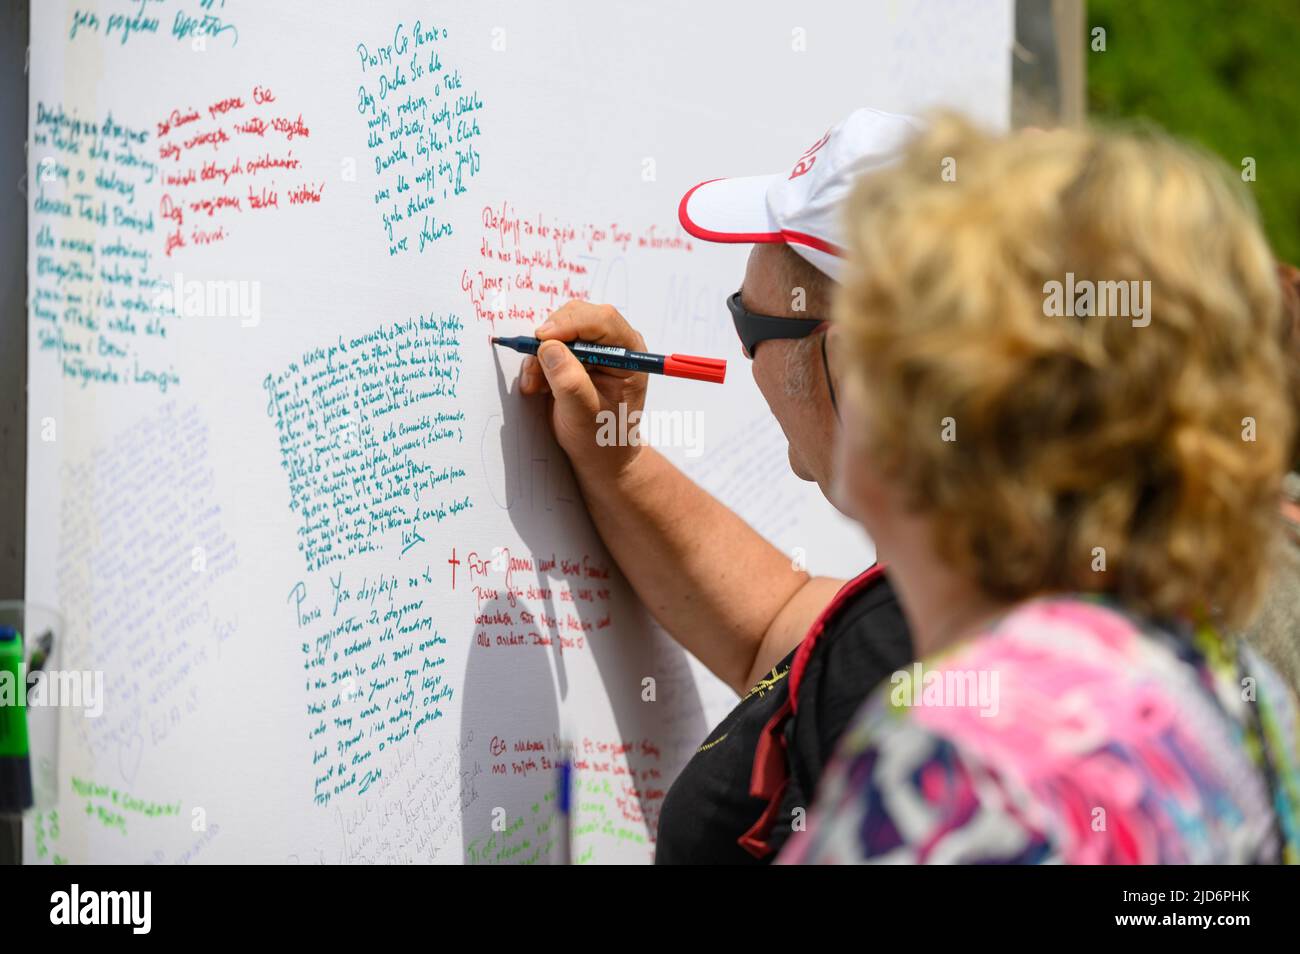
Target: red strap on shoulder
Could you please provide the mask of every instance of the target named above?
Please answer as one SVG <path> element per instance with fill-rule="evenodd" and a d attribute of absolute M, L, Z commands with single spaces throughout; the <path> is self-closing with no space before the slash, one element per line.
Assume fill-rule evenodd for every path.
<path fill-rule="evenodd" d="M 767 806 L 751 828 L 738 839 L 739 845 L 756 858 L 763 858 L 772 852 L 770 837 L 789 779 L 787 748 L 784 725 L 797 709 L 797 691 L 813 649 L 829 622 L 850 599 L 870 586 L 884 575 L 884 566 L 877 564 L 844 585 L 813 623 L 797 650 L 791 667 L 786 700 L 764 727 L 756 748 L 750 786 L 750 796 L 767 800 Z"/>
<path fill-rule="evenodd" d="M 845 603 L 871 586 L 885 574 L 885 566 L 878 563 L 844 585 L 813 623 L 797 650 L 791 668 L 788 696 L 791 701 L 792 712 L 797 711 L 798 690 L 811 655 L 830 620 L 838 613 Z"/>

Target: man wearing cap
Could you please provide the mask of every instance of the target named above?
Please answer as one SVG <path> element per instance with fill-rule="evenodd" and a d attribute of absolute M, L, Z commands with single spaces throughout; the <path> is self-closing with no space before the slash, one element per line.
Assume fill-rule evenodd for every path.
<path fill-rule="evenodd" d="M 690 760 L 665 797 L 658 830 L 656 863 L 750 863 L 770 861 L 792 830 L 798 830 L 824 766 L 849 718 L 877 684 L 913 659 L 910 639 L 894 593 L 878 565 L 850 582 L 809 575 L 649 446 L 600 446 L 597 412 L 643 409 L 647 375 L 581 365 L 560 342 L 579 339 L 644 350 L 644 340 L 613 307 L 574 300 L 559 308 L 535 333 L 545 343 L 520 369 L 523 394 L 550 393 L 555 437 L 567 454 L 595 525 L 634 590 L 666 631 L 743 697 Z M 787 438 L 791 469 L 829 494 L 837 423 L 827 324 L 831 294 L 841 266 L 839 205 L 857 175 L 888 162 L 918 126 L 906 117 L 861 108 L 815 142 L 787 170 L 772 176 L 710 180 L 693 187 L 682 199 L 678 214 L 685 230 L 705 241 L 753 244 L 740 289 L 726 301 L 756 382 Z"/>

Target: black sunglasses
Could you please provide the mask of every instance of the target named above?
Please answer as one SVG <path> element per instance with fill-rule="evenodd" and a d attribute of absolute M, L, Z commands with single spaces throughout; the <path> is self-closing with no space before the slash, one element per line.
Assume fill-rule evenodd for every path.
<path fill-rule="evenodd" d="M 740 292 L 738 291 L 727 298 L 727 306 L 731 314 L 746 357 L 752 360 L 759 343 L 768 340 L 789 340 L 805 338 L 828 327 L 828 322 L 758 314 L 751 312 L 742 304 Z M 837 398 L 830 370 L 826 347 L 826 339 L 823 335 L 821 343 L 822 359 L 830 401 L 838 419 L 839 414 Z"/>
<path fill-rule="evenodd" d="M 728 297 L 727 304 L 746 357 L 752 360 L 758 346 L 762 341 L 799 339 L 804 338 L 824 328 L 827 323 L 809 319 L 769 316 L 751 312 L 741 303 L 741 295 L 739 291 Z"/>

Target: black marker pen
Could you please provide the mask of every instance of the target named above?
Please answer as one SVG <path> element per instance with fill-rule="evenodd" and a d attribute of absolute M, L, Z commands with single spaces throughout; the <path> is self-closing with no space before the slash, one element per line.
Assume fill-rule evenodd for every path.
<path fill-rule="evenodd" d="M 580 341 L 563 342 L 580 361 L 586 364 L 720 383 L 725 379 L 726 360 L 677 354 L 665 355 L 633 351 L 620 347 Z M 536 355 L 542 341 L 534 337 L 515 336 L 511 337 L 492 337 L 492 343 L 523 353 Z"/>

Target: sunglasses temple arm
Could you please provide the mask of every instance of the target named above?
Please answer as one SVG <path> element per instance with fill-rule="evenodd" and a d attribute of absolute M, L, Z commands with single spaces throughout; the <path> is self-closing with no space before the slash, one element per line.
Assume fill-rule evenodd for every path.
<path fill-rule="evenodd" d="M 837 398 L 830 371 L 827 350 L 827 335 L 823 334 L 821 342 L 821 351 L 822 355 L 824 372 L 826 379 L 829 396 L 837 421 L 840 422 L 840 415 L 838 407 Z"/>

